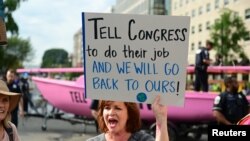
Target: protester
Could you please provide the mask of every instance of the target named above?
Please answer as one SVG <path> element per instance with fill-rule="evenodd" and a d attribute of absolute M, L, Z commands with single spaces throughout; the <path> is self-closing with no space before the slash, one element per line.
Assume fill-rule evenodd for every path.
<path fill-rule="evenodd" d="M 217 54 L 215 56 L 215 63 L 214 61 L 213 66 L 222 66 L 223 65 L 222 61 L 223 63 L 222 56 L 223 55 Z"/>
<path fill-rule="evenodd" d="M 39 112 L 34 102 L 33 101 L 33 96 L 35 95 L 36 91 L 36 86 L 34 82 L 33 83 L 31 75 L 28 75 L 28 79 L 29 89 L 29 104 L 32 109 L 33 109 L 33 112 L 38 113 L 39 113 Z M 28 111 L 31 112 L 32 112 L 32 111 Z M 41 96 L 40 94 L 39 96 Z"/>
<path fill-rule="evenodd" d="M 235 58 L 234 58 L 228 63 L 231 64 L 233 66 L 238 66 L 239 64 L 238 60 Z"/>
<path fill-rule="evenodd" d="M 34 105 L 32 101 L 32 93 L 31 95 L 30 90 L 34 89 L 31 87 L 30 86 L 29 77 L 28 73 L 23 73 L 21 79 L 20 85 L 21 87 L 21 91 L 23 95 L 23 103 L 24 115 L 29 113 L 30 109 L 29 111 L 29 107 L 36 111 L 38 114 L 38 112 Z"/>
<path fill-rule="evenodd" d="M 250 61 L 245 53 L 243 52 L 244 53 L 240 53 L 239 56 L 241 59 L 239 63 L 237 64 L 240 66 L 249 66 L 250 65 Z M 244 74 L 246 73 L 242 74 L 242 80 L 246 82 L 249 80 L 249 74 L 248 73 Z"/>
<path fill-rule="evenodd" d="M 239 63 L 237 64 L 240 66 L 246 66 L 250 65 L 250 61 L 245 53 L 243 52 L 244 53 L 240 53 L 239 56 L 241 59 Z"/>
<path fill-rule="evenodd" d="M 9 90 L 5 82 L 1 80 L 0 81 L 0 107 L 1 111 L 0 116 L 0 140 L 3 141 L 20 141 L 18 133 L 15 125 L 11 122 L 10 123 L 11 115 L 10 113 L 15 109 L 19 102 L 19 100 L 21 96 L 20 94 L 16 93 L 9 92 Z"/>
<path fill-rule="evenodd" d="M 154 114 L 156 118 L 156 136 L 155 140 L 154 137 L 149 134 L 145 133 L 146 132 L 139 131 L 141 127 L 141 121 L 139 109 L 137 103 L 106 101 L 101 101 L 99 106 L 98 115 L 98 121 L 100 129 L 103 133 L 97 136 L 87 140 L 88 141 L 156 141 L 169 141 L 169 139 L 167 127 L 167 111 L 166 106 L 159 104 L 160 102 L 160 96 L 157 96 L 152 105 L 152 107 Z"/>
<path fill-rule="evenodd" d="M 226 91 L 217 96 L 214 100 L 213 113 L 214 116 L 219 124 L 230 125 L 235 124 L 242 118 L 247 115 L 250 111 L 250 106 L 248 101 L 245 95 L 238 91 L 239 86 L 237 81 L 236 78 L 232 77 L 226 77 L 224 81 L 226 87 Z"/>
<path fill-rule="evenodd" d="M 23 109 L 25 114 L 29 113 L 28 112 L 29 97 L 30 93 L 29 95 L 29 85 L 27 76 L 24 74 L 23 75 L 21 78 L 21 90 L 23 95 L 22 99 L 23 97 Z"/>
<path fill-rule="evenodd" d="M 196 53 L 195 64 L 195 85 L 194 87 L 195 91 L 200 91 L 201 87 L 203 92 L 208 92 L 208 76 L 207 69 L 208 67 L 212 62 L 209 57 L 209 52 L 212 48 L 213 47 L 213 43 L 210 41 L 206 41 L 206 47 L 199 48 Z"/>
<path fill-rule="evenodd" d="M 215 60 L 213 64 L 211 65 L 216 66 L 223 66 L 223 57 L 222 55 L 217 53 L 215 56 Z M 220 73 L 221 74 L 216 73 L 212 73 L 213 80 L 218 80 L 224 77 L 224 74 L 222 70 Z M 222 87 L 221 89 L 221 84 L 217 83 L 215 84 L 213 84 L 212 87 L 212 91 L 221 91 Z"/>
<path fill-rule="evenodd" d="M 4 80 L 6 83 L 10 92 L 19 93 L 21 93 L 21 90 L 18 83 L 17 85 L 15 82 L 15 76 L 16 74 L 14 70 L 13 69 L 9 69 L 6 73 L 6 75 L 4 79 Z M 11 115 L 12 123 L 14 123 L 17 128 L 18 126 L 18 111 L 21 113 L 19 114 L 23 116 L 23 102 L 21 98 L 19 104 L 12 112 Z"/>

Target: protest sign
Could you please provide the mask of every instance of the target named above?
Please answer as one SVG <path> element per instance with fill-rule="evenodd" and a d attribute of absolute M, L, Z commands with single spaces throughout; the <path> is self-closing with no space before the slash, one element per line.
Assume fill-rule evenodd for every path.
<path fill-rule="evenodd" d="M 93 99 L 97 99 L 119 101 L 152 103 L 155 96 L 159 94 L 161 95 L 161 103 L 169 105 L 182 106 L 184 102 L 184 97 L 186 81 L 186 73 L 188 49 L 189 32 L 190 18 L 182 16 L 144 15 L 114 14 L 88 13 L 82 13 L 82 20 L 83 49 L 84 57 L 85 91 L 85 97 Z"/>

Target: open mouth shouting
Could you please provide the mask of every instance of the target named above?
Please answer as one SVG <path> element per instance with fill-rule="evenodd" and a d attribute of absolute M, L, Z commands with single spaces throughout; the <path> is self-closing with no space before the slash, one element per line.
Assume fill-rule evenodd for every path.
<path fill-rule="evenodd" d="M 109 118 L 108 120 L 108 124 L 111 128 L 115 128 L 117 126 L 118 122 L 119 121 L 114 118 Z"/>

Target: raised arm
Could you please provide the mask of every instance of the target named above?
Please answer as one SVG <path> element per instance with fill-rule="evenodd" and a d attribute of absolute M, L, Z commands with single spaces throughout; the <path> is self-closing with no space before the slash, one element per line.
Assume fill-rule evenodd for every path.
<path fill-rule="evenodd" d="M 156 136 L 155 140 L 158 141 L 169 141 L 169 138 L 167 124 L 167 107 L 160 104 L 160 95 L 158 95 L 155 99 L 153 105 L 152 103 L 152 108 L 155 116 L 156 118 Z"/>

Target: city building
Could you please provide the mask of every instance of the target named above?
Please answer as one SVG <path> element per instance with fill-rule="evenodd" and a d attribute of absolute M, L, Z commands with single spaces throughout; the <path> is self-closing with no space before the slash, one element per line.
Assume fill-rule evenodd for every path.
<path fill-rule="evenodd" d="M 113 12 L 116 13 L 120 13 L 127 14 L 125 13 L 134 14 L 140 14 L 157 15 L 170 15 L 171 9 L 170 11 L 171 5 L 170 4 L 170 0 L 117 0 L 115 6 L 113 6 Z"/>
<path fill-rule="evenodd" d="M 82 41 L 82 29 L 79 29 L 74 35 L 74 47 L 72 57 L 72 67 L 82 67 L 83 65 L 83 52 L 82 48 L 83 50 Z"/>
<path fill-rule="evenodd" d="M 191 17 L 190 29 L 189 46 L 188 64 L 190 65 L 194 64 L 196 50 L 201 46 L 205 46 L 206 40 L 210 39 L 210 27 L 214 24 L 215 20 L 219 18 L 223 8 L 227 8 L 232 10 L 236 12 L 243 20 L 248 30 L 250 31 L 250 4 L 249 0 L 116 0 L 116 4 L 112 7 L 112 13 L 133 14 L 161 15 L 187 16 Z M 73 66 L 82 65 L 82 40 L 81 29 L 74 36 L 74 42 Z M 246 53 L 250 58 L 250 38 L 241 42 L 241 44 L 244 48 Z M 214 59 L 215 55 L 215 51 L 211 51 L 211 58 Z"/>
<path fill-rule="evenodd" d="M 181 16 L 190 16 L 191 18 L 190 28 L 189 47 L 189 54 L 188 63 L 190 64 L 194 64 L 195 57 L 195 53 L 198 47 L 202 46 L 206 46 L 205 45 L 206 40 L 210 39 L 210 27 L 213 23 L 214 25 L 215 20 L 219 18 L 222 10 L 223 8 L 227 8 L 234 11 L 237 14 L 242 18 L 249 32 L 250 30 L 250 4 L 249 0 L 172 0 L 171 4 L 172 10 L 172 15 Z M 246 40 L 241 42 L 241 44 L 244 48 L 245 49 L 245 53 L 250 57 L 250 40 L 248 39 Z M 215 51 L 211 51 L 211 58 L 213 59 L 215 55 Z"/>

